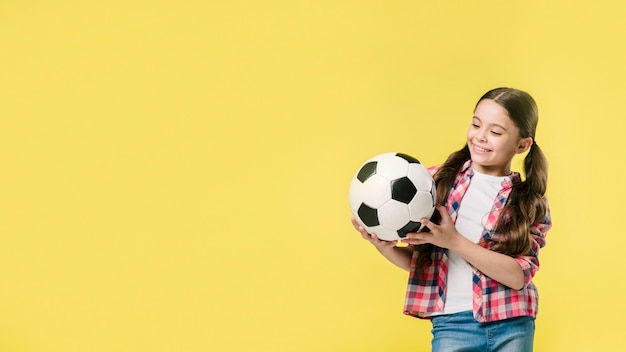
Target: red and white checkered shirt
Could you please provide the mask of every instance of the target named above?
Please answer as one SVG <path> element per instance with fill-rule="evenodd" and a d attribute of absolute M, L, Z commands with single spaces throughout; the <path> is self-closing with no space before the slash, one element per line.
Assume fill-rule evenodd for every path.
<path fill-rule="evenodd" d="M 522 268 L 525 279 L 525 286 L 520 290 L 516 290 L 503 285 L 478 271 L 474 267 L 473 282 L 473 310 L 475 320 L 479 322 L 491 322 L 521 316 L 527 316 L 536 317 L 538 309 L 538 293 L 532 279 L 539 268 L 538 252 L 545 244 L 546 233 L 551 227 L 549 207 L 542 222 L 534 223 L 530 229 L 532 241 L 531 254 L 514 258 Z M 428 318 L 428 313 L 443 311 L 446 297 L 446 284 L 448 269 L 448 254 L 446 249 L 435 246 L 431 258 L 433 263 L 425 268 L 421 280 L 417 280 L 415 272 L 417 249 L 413 254 L 404 310 L 405 314 L 421 318 Z M 521 181 L 519 173 L 514 173 L 503 182 L 501 189 L 495 199 L 492 210 L 488 217 L 479 245 L 488 248 L 488 239 L 496 239 L 501 235 L 495 232 L 495 226 L 499 215 L 505 205 L 514 183 Z M 453 185 L 445 206 L 455 223 L 462 199 L 469 186 L 473 171 L 470 160 L 464 164 Z M 433 167 L 429 169 L 433 175 L 440 167 Z"/>

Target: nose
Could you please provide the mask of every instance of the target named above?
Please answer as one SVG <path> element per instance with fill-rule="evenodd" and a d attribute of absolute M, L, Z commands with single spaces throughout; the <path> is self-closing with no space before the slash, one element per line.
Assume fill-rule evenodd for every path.
<path fill-rule="evenodd" d="M 483 142 L 487 140 L 486 136 L 487 134 L 486 130 L 480 129 L 476 135 L 476 139 Z"/>

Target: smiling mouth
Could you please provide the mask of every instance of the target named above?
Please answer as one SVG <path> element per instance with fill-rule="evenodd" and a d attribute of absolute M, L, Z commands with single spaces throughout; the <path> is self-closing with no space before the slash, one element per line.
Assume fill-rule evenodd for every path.
<path fill-rule="evenodd" d="M 482 153 L 490 152 L 492 150 L 484 148 L 483 148 L 479 146 L 475 145 L 473 145 L 473 149 L 477 152 Z"/>

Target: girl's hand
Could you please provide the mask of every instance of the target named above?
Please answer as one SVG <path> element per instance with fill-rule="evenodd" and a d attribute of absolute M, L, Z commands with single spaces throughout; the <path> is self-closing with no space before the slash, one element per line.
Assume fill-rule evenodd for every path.
<path fill-rule="evenodd" d="M 351 220 L 354 227 L 361 234 L 362 238 L 368 241 L 374 245 L 378 250 L 383 250 L 386 248 L 391 248 L 396 246 L 397 241 L 388 241 L 380 240 L 375 234 L 371 234 L 366 231 L 366 229 L 357 222 L 354 217 Z"/>
<path fill-rule="evenodd" d="M 431 232 L 420 232 L 408 233 L 406 237 L 402 242 L 410 244 L 419 245 L 429 243 L 439 247 L 449 249 L 458 243 L 458 239 L 464 238 L 456 229 L 452 220 L 445 207 L 441 205 L 437 204 L 436 209 L 442 217 L 439 225 L 438 225 L 425 218 L 421 220 L 421 223 L 429 228 Z"/>

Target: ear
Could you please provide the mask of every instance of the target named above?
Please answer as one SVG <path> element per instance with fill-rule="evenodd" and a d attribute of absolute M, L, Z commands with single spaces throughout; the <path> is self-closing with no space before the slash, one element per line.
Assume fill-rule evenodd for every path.
<path fill-rule="evenodd" d="M 519 154 L 526 152 L 532 145 L 533 144 L 533 140 L 532 137 L 521 138 L 518 144 L 518 146 L 516 150 L 516 153 Z"/>

